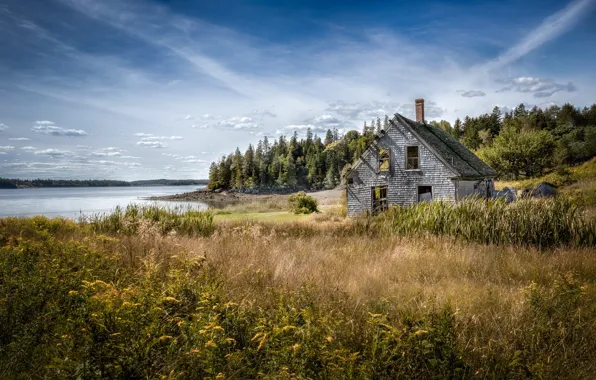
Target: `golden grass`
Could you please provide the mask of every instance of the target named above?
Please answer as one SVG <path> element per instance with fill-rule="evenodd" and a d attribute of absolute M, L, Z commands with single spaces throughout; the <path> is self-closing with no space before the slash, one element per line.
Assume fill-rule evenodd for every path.
<path fill-rule="evenodd" d="M 322 296 L 334 292 L 346 294 L 354 303 L 382 299 L 390 299 L 399 304 L 418 309 L 449 301 L 462 312 L 492 312 L 509 309 L 524 298 L 522 291 L 533 281 L 542 285 L 549 285 L 564 273 L 573 272 L 581 281 L 595 282 L 596 262 L 593 249 L 556 249 L 546 254 L 533 249 L 465 244 L 442 238 L 407 239 L 395 237 L 387 238 L 373 238 L 357 236 L 343 238 L 327 235 L 306 238 L 292 237 L 284 234 L 283 227 L 266 233 L 259 223 L 228 230 L 219 230 L 212 238 L 198 239 L 180 238 L 179 243 L 190 251 L 208 255 L 208 260 L 227 281 L 228 288 L 238 301 L 261 297 L 264 289 L 275 288 L 287 290 L 295 290 L 307 283 L 320 290 Z M 487 302 L 496 303 L 493 308 L 485 308 Z M 492 293 L 494 297 L 486 297 Z"/>
<path fill-rule="evenodd" d="M 113 374 L 126 374 L 116 363 L 137 376 L 151 377 L 180 373 L 190 368 L 214 379 L 216 375 L 256 377 L 262 369 L 265 378 L 319 377 L 368 378 L 417 378 L 434 377 L 473 378 L 592 378 L 596 371 L 596 250 L 592 247 L 539 249 L 506 245 L 482 245 L 440 236 L 401 237 L 362 229 L 362 220 L 343 219 L 341 206 L 297 221 L 230 220 L 207 226 L 195 231 L 169 214 L 150 209 L 140 219 L 120 215 L 86 224 L 41 218 L 0 220 L 0 279 L 12 284 L 6 288 L 0 280 L 0 300 L 12 306 L 0 310 L 0 351 L 16 355 L 5 375 L 37 366 L 27 361 L 33 351 L 38 359 L 61 363 L 59 367 L 36 370 L 46 374 L 76 374 L 82 364 L 101 362 Z M 48 328 L 50 321 L 58 332 L 47 336 L 41 353 L 29 338 L 19 340 L 10 321 L 19 321 L 31 337 Z M 66 337 L 82 329 L 97 328 L 94 336 L 78 334 L 87 348 L 79 350 L 74 343 L 63 349 Z M 51 311 L 30 322 L 32 300 Z M 66 318 L 60 319 L 75 297 L 79 297 Z M 172 227 L 176 233 L 163 233 L 164 226 Z M 23 276 L 29 283 L 17 282 L 15 276 Z M 109 226 L 131 224 L 135 229 Z M 207 338 L 206 330 L 220 328 Z M 294 328 L 301 332 L 283 335 Z M 14 340 L 23 346 L 5 344 Z"/>

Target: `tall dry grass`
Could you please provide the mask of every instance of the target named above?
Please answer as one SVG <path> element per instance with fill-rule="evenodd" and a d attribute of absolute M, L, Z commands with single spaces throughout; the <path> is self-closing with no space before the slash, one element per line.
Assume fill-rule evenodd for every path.
<path fill-rule="evenodd" d="M 244 378 L 593 378 L 596 370 L 596 261 L 593 247 L 539 249 L 532 247 L 467 243 L 447 236 L 383 234 L 361 220 L 322 218 L 300 223 L 231 222 L 214 225 L 211 233 L 197 234 L 191 229 L 174 234 L 163 227 L 174 215 L 136 213 L 135 229 L 111 229 L 124 219 L 100 219 L 106 224 L 80 223 L 42 218 L 0 220 L 0 377 L 29 376 L 47 377 Z"/>

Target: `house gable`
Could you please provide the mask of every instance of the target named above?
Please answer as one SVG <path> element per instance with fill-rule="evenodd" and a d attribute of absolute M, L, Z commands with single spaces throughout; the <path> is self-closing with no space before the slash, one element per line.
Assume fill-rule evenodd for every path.
<path fill-rule="evenodd" d="M 348 210 L 350 215 L 355 215 L 364 211 L 370 211 L 372 204 L 372 188 L 379 186 L 388 186 L 387 198 L 390 205 L 405 205 L 417 203 L 418 186 L 433 186 L 433 199 L 454 200 L 455 186 L 451 179 L 459 175 L 442 160 L 401 121 L 394 119 L 388 129 L 378 135 L 354 166 L 350 175 L 352 182 L 348 187 Z M 419 146 L 419 170 L 406 170 L 406 151 L 408 146 Z M 388 149 L 390 156 L 390 168 L 388 172 L 378 172 L 378 151 L 382 148 Z"/>

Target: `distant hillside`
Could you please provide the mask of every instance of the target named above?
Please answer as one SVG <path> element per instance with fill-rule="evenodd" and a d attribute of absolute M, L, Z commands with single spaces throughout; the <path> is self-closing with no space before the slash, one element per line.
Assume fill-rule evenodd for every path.
<path fill-rule="evenodd" d="M 198 185 L 207 185 L 209 180 L 175 180 L 163 179 L 145 180 L 131 181 L 105 180 L 73 180 L 51 179 L 35 179 L 31 180 L 23 179 L 0 178 L 0 189 L 32 188 L 65 187 L 119 187 L 142 186 L 175 186 Z"/>

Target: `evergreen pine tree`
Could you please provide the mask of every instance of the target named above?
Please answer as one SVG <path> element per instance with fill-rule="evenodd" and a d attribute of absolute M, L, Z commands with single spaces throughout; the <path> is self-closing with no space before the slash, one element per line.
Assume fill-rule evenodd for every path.
<path fill-rule="evenodd" d="M 293 156 L 291 152 L 287 155 L 286 172 L 286 183 L 289 187 L 294 188 L 297 184 L 296 167 L 295 162 Z"/>
<path fill-rule="evenodd" d="M 333 133 L 329 128 L 326 133 L 325 139 L 324 141 L 324 145 L 326 146 L 330 144 L 334 141 L 333 134 Z"/>
<path fill-rule="evenodd" d="M 250 144 L 244 156 L 243 163 L 243 174 L 244 186 L 248 188 L 254 187 L 255 165 L 254 159 L 255 153 L 252 144 Z"/>

